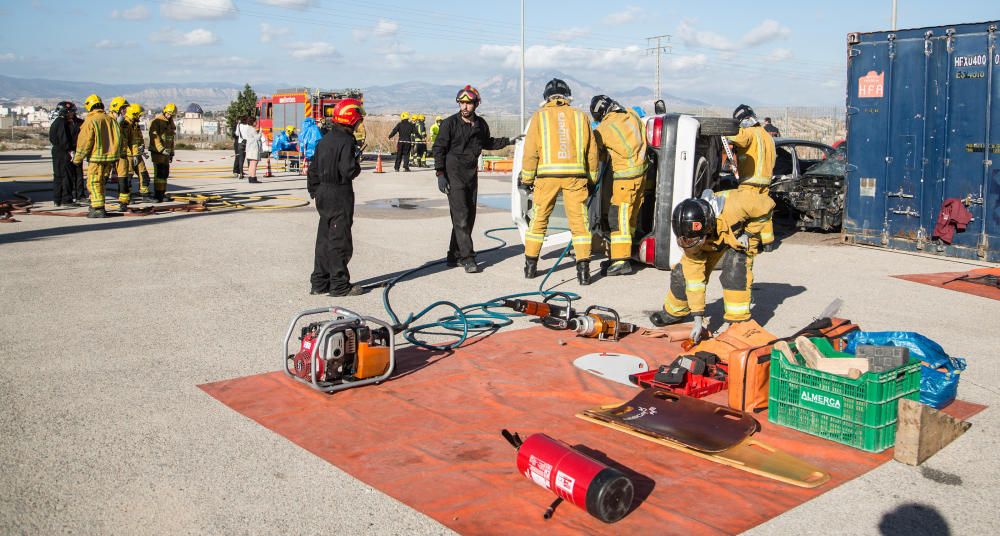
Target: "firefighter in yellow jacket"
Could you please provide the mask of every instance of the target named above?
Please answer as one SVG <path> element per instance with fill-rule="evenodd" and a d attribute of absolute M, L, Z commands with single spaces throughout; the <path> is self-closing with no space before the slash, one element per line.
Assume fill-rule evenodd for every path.
<path fill-rule="evenodd" d="M 81 165 L 84 159 L 88 160 L 87 173 L 87 182 L 90 193 L 90 207 L 87 218 L 106 218 L 105 206 L 105 183 L 122 154 L 122 138 L 120 129 L 116 120 L 104 112 L 103 103 L 97 95 L 93 94 L 86 98 L 84 105 L 88 113 L 80 129 L 73 161 L 77 165 Z"/>
<path fill-rule="evenodd" d="M 627 275 L 633 273 L 630 259 L 632 251 L 632 238 L 643 199 L 643 182 L 647 167 L 646 154 L 647 148 L 643 124 L 634 111 L 625 108 L 606 95 L 597 95 L 592 99 L 590 111 L 595 121 L 599 122 L 594 133 L 601 158 L 611 166 L 613 183 L 609 185 L 612 190 L 608 220 L 611 230 L 610 263 L 607 269 L 607 276 Z"/>
<path fill-rule="evenodd" d="M 761 125 L 752 108 L 742 103 L 734 110 L 733 117 L 740 122 L 740 129 L 737 135 L 728 137 L 735 149 L 736 167 L 738 174 L 739 188 L 745 197 L 754 194 L 762 198 L 769 198 L 769 188 L 772 178 L 776 155 L 775 145 L 772 136 Z M 774 239 L 772 222 L 769 218 L 761 233 L 761 243 L 766 246 L 772 243 Z"/>
<path fill-rule="evenodd" d="M 525 277 L 530 279 L 537 275 L 537 264 L 550 216 L 558 196 L 561 191 L 572 236 L 572 241 L 576 257 L 577 279 L 582 286 L 591 284 L 589 261 L 591 254 L 591 234 L 589 228 L 587 202 L 596 182 L 598 163 L 598 150 L 585 113 L 570 106 L 571 91 L 565 81 L 554 79 L 547 83 L 543 95 L 546 102 L 533 115 L 526 135 L 519 188 L 534 192 L 535 213 L 525 237 Z"/>
<path fill-rule="evenodd" d="M 157 115 L 149 125 L 149 146 L 154 169 L 154 179 L 153 183 L 155 200 L 159 203 L 163 202 L 166 194 L 169 166 L 173 159 L 176 127 L 173 120 L 177 110 L 176 105 L 169 102 L 163 109 L 162 113 Z"/>
<path fill-rule="evenodd" d="M 123 135 L 123 140 L 128 140 L 125 131 L 125 115 L 126 109 L 129 104 L 127 100 L 122 96 L 117 96 L 112 98 L 108 105 L 108 114 L 116 120 Z M 117 179 L 119 188 L 119 201 L 122 211 L 126 210 L 128 201 L 128 196 L 123 196 L 122 187 L 122 181 L 128 172 L 128 167 L 127 158 L 124 156 L 117 161 L 112 177 Z M 124 198 L 125 204 L 121 205 Z"/>
<path fill-rule="evenodd" d="M 131 199 L 131 178 L 134 174 L 140 181 L 140 186 L 149 184 L 150 178 L 143 159 L 145 148 L 143 136 L 139 122 L 144 109 L 138 104 L 130 104 L 126 109 L 123 127 L 124 150 L 125 156 L 119 162 L 126 161 L 126 169 L 124 175 L 119 174 L 119 203 L 123 212 L 127 210 L 127 206 Z"/>

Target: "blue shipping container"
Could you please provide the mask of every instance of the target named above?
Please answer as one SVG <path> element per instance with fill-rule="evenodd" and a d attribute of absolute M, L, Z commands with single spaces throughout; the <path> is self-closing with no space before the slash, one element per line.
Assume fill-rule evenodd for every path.
<path fill-rule="evenodd" d="M 951 256 L 1000 262 L 1000 51 L 997 46 L 998 21 L 990 22 L 848 35 L 847 128 L 848 153 L 846 205 L 843 229 L 844 241 L 906 250 L 919 250 Z M 959 199 L 973 217 L 964 233 L 956 233 L 950 246 L 931 237 L 947 199 Z"/>

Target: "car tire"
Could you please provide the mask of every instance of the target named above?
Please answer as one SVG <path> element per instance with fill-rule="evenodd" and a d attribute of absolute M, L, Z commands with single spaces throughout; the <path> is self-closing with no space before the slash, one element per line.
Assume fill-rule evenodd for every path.
<path fill-rule="evenodd" d="M 696 117 L 700 124 L 700 134 L 710 136 L 723 136 L 734 135 L 739 132 L 739 124 L 735 119 L 719 117 L 700 117 Z"/>

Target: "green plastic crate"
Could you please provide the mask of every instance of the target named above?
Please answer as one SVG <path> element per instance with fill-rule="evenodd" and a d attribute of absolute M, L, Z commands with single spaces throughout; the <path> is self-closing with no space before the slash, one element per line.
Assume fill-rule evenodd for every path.
<path fill-rule="evenodd" d="M 899 398 L 919 399 L 920 361 L 913 357 L 908 364 L 894 370 L 881 373 L 866 373 L 856 380 L 787 363 L 778 351 L 773 349 L 769 393 L 769 421 L 868 451 L 879 452 L 893 445 Z M 823 354 L 829 357 L 847 357 L 851 355 L 835 351 L 826 339 L 815 337 L 812 341 Z"/>

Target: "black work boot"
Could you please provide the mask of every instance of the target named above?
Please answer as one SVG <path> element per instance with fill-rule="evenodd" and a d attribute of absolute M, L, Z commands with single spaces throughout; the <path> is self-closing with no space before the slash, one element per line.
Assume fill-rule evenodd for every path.
<path fill-rule="evenodd" d="M 449 252 L 446 256 L 446 266 L 449 267 L 453 268 L 458 266 L 458 261 L 456 257 L 451 254 L 451 252 Z"/>
<path fill-rule="evenodd" d="M 480 269 L 478 265 L 475 260 L 470 260 L 463 261 L 463 266 L 466 273 L 479 273 Z"/>
<path fill-rule="evenodd" d="M 580 285 L 591 285 L 591 276 L 589 268 L 589 260 L 582 260 L 576 262 L 577 275 L 578 281 Z"/>
<path fill-rule="evenodd" d="M 87 218 L 106 218 L 106 212 L 103 207 L 97 208 L 91 207 L 87 214 Z"/>
<path fill-rule="evenodd" d="M 633 273 L 633 269 L 630 260 L 618 260 L 620 261 L 615 261 L 610 264 L 607 269 L 607 276 L 612 276 L 629 275 Z"/>
<path fill-rule="evenodd" d="M 538 257 L 532 257 L 526 256 L 525 259 L 524 274 L 526 279 L 532 279 L 537 277 L 537 269 Z"/>
<path fill-rule="evenodd" d="M 346 291 L 340 292 L 331 291 L 328 295 L 332 297 L 336 297 L 355 296 L 362 295 L 366 293 L 366 289 L 362 286 L 357 284 L 352 284 L 350 288 Z"/>
<path fill-rule="evenodd" d="M 666 311 L 660 310 L 650 315 L 649 319 L 654 326 L 661 327 L 680 323 L 684 321 L 686 317 L 676 317 L 667 313 Z"/>

